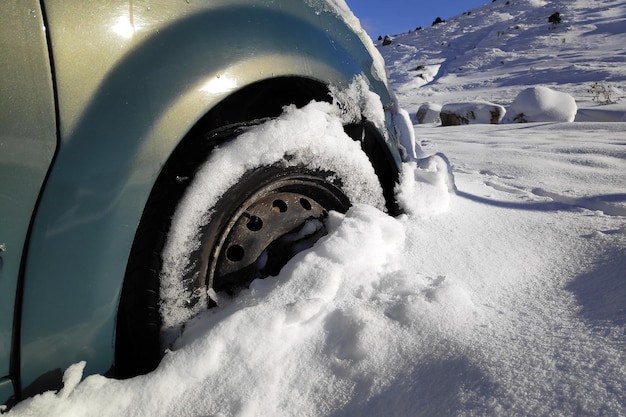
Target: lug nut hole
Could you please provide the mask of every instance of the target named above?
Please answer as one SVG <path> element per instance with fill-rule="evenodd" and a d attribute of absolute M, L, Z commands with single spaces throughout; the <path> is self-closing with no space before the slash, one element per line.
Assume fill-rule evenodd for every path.
<path fill-rule="evenodd" d="M 301 206 L 306 210 L 308 211 L 312 209 L 312 205 L 311 205 L 310 201 L 304 198 L 301 198 L 300 201 Z"/>
<path fill-rule="evenodd" d="M 247 224 L 247 228 L 251 231 L 260 231 L 263 226 L 263 220 L 257 216 L 251 216 L 248 221 Z"/>
<path fill-rule="evenodd" d="M 227 258 L 232 262 L 236 262 L 241 261 L 244 257 L 245 253 L 243 247 L 239 245 L 232 245 L 227 249 L 226 254 Z"/>
<path fill-rule="evenodd" d="M 272 206 L 274 211 L 276 212 L 280 212 L 282 213 L 287 211 L 288 207 L 286 202 L 282 200 L 275 200 Z"/>

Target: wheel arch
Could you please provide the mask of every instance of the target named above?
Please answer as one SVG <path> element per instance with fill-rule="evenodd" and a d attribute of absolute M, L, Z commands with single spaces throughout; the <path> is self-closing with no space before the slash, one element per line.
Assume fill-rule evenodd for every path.
<path fill-rule="evenodd" d="M 190 31 L 204 30 L 219 18 L 206 11 L 183 19 L 136 46 L 134 51 L 113 64 L 87 101 L 73 103 L 65 98 L 81 86 L 68 76 L 66 69 L 81 61 L 80 57 L 57 54 L 59 41 L 53 20 L 66 10 L 53 11 L 47 2 L 56 75 L 59 87 L 60 150 L 43 193 L 30 238 L 25 269 L 20 348 L 21 388 L 29 386 L 49 370 L 61 370 L 80 360 L 87 360 L 86 374 L 107 372 L 114 360 L 114 341 L 116 318 L 123 279 L 136 230 L 154 185 L 178 149 L 207 127 L 226 124 L 228 120 L 255 117 L 269 100 L 260 99 L 244 113 L 227 108 L 250 91 L 272 100 L 272 112 L 283 103 L 272 96 L 275 92 L 298 101 L 326 98 L 328 84 L 346 86 L 355 75 L 365 74 L 377 94 L 388 94 L 384 83 L 371 74 L 372 59 L 361 42 L 341 23 L 331 19 L 332 31 L 317 30 L 308 22 L 307 38 L 291 39 L 281 46 L 265 40 L 263 53 L 232 57 L 216 63 L 215 57 L 205 52 L 188 55 L 216 44 Z M 170 80 L 177 65 L 187 58 L 193 70 L 183 70 L 175 80 Z M 172 48 L 178 38 L 187 40 L 185 49 L 177 51 Z M 56 386 L 44 385 L 23 391 L 23 395 Z M 391 152 L 380 135 L 376 143 L 387 152 Z M 372 127 L 364 126 L 361 133 L 375 137 Z M 285 14 L 266 9 L 273 19 Z M 164 57 L 159 53 L 164 44 L 168 49 Z M 252 42 L 240 34 L 238 42 Z M 301 24 L 295 18 L 290 27 Z M 297 49 L 299 43 L 310 47 Z M 296 38 L 303 30 L 295 30 Z M 385 104 L 390 97 L 382 97 Z"/>
<path fill-rule="evenodd" d="M 147 248 L 154 248 L 153 242 L 165 242 L 169 221 L 175 212 L 177 203 L 185 191 L 188 178 L 205 160 L 212 149 L 206 140 L 207 133 L 224 130 L 223 136 L 229 136 L 232 130 L 245 124 L 279 116 L 284 106 L 293 105 L 301 107 L 312 101 L 332 101 L 328 86 L 317 80 L 300 77 L 280 77 L 254 83 L 227 97 L 197 121 L 172 152 L 155 182 L 145 206 L 133 243 L 124 281 L 117 320 L 116 375 L 121 378 L 151 371 L 158 363 L 161 354 L 158 350 L 158 326 L 155 325 L 150 336 L 152 342 L 145 344 L 155 348 L 143 347 L 137 356 L 128 356 L 128 351 L 133 351 L 127 336 L 137 333 L 138 329 L 129 328 L 124 316 L 126 308 L 137 302 L 149 305 L 155 304 L 159 296 L 157 292 L 161 260 L 160 253 Z M 361 142 L 361 147 L 370 160 L 381 182 L 388 209 L 392 214 L 396 212 L 393 191 L 398 175 L 394 158 L 385 142 L 385 138 L 374 124 L 365 120 L 360 123 L 344 126 L 345 131 L 353 140 Z M 152 323 L 160 322 L 159 312 L 155 310 L 150 313 Z M 169 219 L 159 225 L 155 228 L 155 219 Z M 151 265 L 149 273 L 145 274 L 145 264 Z M 156 291 L 144 291 L 147 286 Z"/>

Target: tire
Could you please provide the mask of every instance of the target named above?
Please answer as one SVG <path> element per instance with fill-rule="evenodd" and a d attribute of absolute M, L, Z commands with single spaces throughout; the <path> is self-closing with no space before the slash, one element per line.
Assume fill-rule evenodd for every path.
<path fill-rule="evenodd" d="M 293 108 L 287 117 L 269 121 L 257 126 L 221 129 L 206 136 L 202 148 L 210 155 L 198 169 L 190 173 L 190 167 L 199 165 L 189 160 L 203 153 L 193 148 L 178 155 L 174 168 L 165 170 L 156 186 L 134 242 L 120 305 L 116 354 L 116 375 L 123 377 L 148 372 L 157 366 L 163 351 L 175 338 L 186 321 L 202 310 L 215 305 L 215 297 L 209 296 L 218 292 L 235 294 L 255 279 L 276 275 L 293 255 L 311 246 L 326 233 L 323 220 L 330 210 L 345 212 L 354 203 L 372 204 L 384 210 L 385 204 L 380 183 L 367 157 L 357 143 L 345 134 L 340 121 L 327 114 L 323 131 L 316 133 L 305 125 L 312 117 L 316 129 L 320 127 L 320 115 Z M 278 136 L 291 138 L 283 141 L 273 140 Z M 323 110 L 331 105 L 319 103 Z"/>
<path fill-rule="evenodd" d="M 346 212 L 350 206 L 349 199 L 343 192 L 339 181 L 329 172 L 310 170 L 305 167 L 272 167 L 259 168 L 248 172 L 220 198 L 213 210 L 210 222 L 200 231 L 201 241 L 200 248 L 190 256 L 198 264 L 184 280 L 189 286 L 186 291 L 195 299 L 187 301 L 188 305 L 195 304 L 201 296 L 196 293 L 210 287 L 215 292 L 225 291 L 232 294 L 239 289 L 247 287 L 254 279 L 277 275 L 284 264 L 301 248 L 309 248 L 323 233 L 323 220 L 330 210 Z M 310 233 L 302 230 L 307 225 Z"/>

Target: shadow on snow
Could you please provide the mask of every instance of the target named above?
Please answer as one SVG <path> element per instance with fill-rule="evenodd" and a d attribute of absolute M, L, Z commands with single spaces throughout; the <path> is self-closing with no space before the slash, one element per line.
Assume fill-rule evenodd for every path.
<path fill-rule="evenodd" d="M 591 271 L 581 274 L 566 286 L 566 289 L 574 294 L 581 308 L 579 315 L 591 325 L 594 330 L 601 331 L 617 326 L 622 328 L 622 332 L 626 335 L 626 250 L 614 248 L 604 254 Z M 605 231 L 604 234 L 611 234 L 616 231 Z"/>
<path fill-rule="evenodd" d="M 534 194 L 552 197 L 553 201 L 533 202 L 519 202 L 495 200 L 461 191 L 457 191 L 457 196 L 479 203 L 507 209 L 534 211 L 569 211 L 583 209 L 603 211 L 606 215 L 619 216 L 626 216 L 626 206 L 613 205 L 616 203 L 626 202 L 626 194 L 610 194 L 575 198 L 562 196 L 551 193 L 536 193 Z"/>

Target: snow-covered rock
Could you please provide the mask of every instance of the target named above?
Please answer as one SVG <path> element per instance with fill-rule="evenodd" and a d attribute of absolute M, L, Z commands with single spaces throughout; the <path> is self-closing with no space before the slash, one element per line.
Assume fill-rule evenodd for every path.
<path fill-rule="evenodd" d="M 418 110 L 415 117 L 415 121 L 420 124 L 431 123 L 440 123 L 441 121 L 440 114 L 442 107 L 440 104 L 432 103 L 433 102 L 428 102 L 421 105 Z"/>
<path fill-rule="evenodd" d="M 500 105 L 484 101 L 478 101 L 474 102 L 470 102 L 450 103 L 446 104 L 442 107 L 440 115 L 443 126 L 470 124 L 498 124 L 503 118 L 506 112 L 505 108 Z"/>
<path fill-rule="evenodd" d="M 513 101 L 508 110 L 507 121 L 513 123 L 518 122 L 522 123 L 531 122 L 573 122 L 576 116 L 577 110 L 577 105 L 574 98 L 568 94 L 560 92 L 541 86 L 537 86 L 523 90 Z"/>

